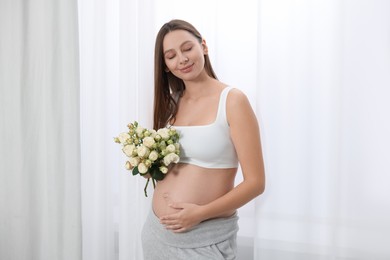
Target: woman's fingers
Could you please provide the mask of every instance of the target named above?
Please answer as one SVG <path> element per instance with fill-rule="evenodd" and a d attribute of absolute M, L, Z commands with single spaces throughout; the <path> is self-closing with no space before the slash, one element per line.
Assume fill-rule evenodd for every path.
<path fill-rule="evenodd" d="M 173 230 L 177 230 L 181 228 L 181 226 L 177 224 L 172 224 L 174 225 L 168 225 L 164 226 L 167 228 L 165 229 Z"/>
<path fill-rule="evenodd" d="M 177 221 L 178 220 L 164 220 L 160 221 L 161 224 L 166 225 L 173 225 L 178 224 Z"/>

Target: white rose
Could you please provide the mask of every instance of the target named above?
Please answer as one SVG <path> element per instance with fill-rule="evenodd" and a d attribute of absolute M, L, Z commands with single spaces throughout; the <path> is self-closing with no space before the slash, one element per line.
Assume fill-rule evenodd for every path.
<path fill-rule="evenodd" d="M 127 139 L 131 138 L 129 137 L 131 136 L 127 133 L 120 133 L 118 137 L 118 138 L 120 142 L 120 143 L 124 144 L 122 143 L 126 143 Z"/>
<path fill-rule="evenodd" d="M 168 168 L 164 166 L 160 166 L 159 169 L 163 174 L 166 174 L 168 172 Z"/>
<path fill-rule="evenodd" d="M 154 162 L 155 161 L 158 159 L 158 153 L 156 151 L 152 151 L 149 155 L 149 157 L 148 158 L 152 161 Z"/>
<path fill-rule="evenodd" d="M 174 144 L 176 151 L 179 151 L 180 149 L 180 144 L 178 143 L 176 143 Z"/>
<path fill-rule="evenodd" d="M 170 128 L 169 132 L 171 136 L 175 135 L 177 131 L 176 130 L 175 128 Z"/>
<path fill-rule="evenodd" d="M 139 126 L 135 129 L 136 134 L 140 137 L 141 136 L 142 136 L 145 129 L 143 127 Z"/>
<path fill-rule="evenodd" d="M 127 170 L 131 170 L 133 167 L 129 161 L 127 161 L 125 165 L 125 167 Z"/>
<path fill-rule="evenodd" d="M 153 129 L 148 131 L 150 131 L 150 136 L 154 138 L 157 134 L 157 131 Z"/>
<path fill-rule="evenodd" d="M 176 147 L 172 144 L 168 145 L 166 148 L 167 152 L 172 153 L 174 153 L 176 151 Z"/>
<path fill-rule="evenodd" d="M 152 162 L 152 161 L 148 159 L 144 161 L 145 166 L 149 168 L 151 166 Z"/>
<path fill-rule="evenodd" d="M 169 166 L 169 164 L 173 162 L 174 163 L 178 163 L 180 158 L 179 157 L 177 154 L 173 153 L 169 153 L 169 154 L 165 156 L 163 160 L 165 165 L 165 166 Z"/>
<path fill-rule="evenodd" d="M 122 151 L 127 155 L 125 156 L 131 157 L 135 148 L 135 145 L 131 144 L 133 145 L 125 145 L 122 149 Z"/>
<path fill-rule="evenodd" d="M 140 158 L 138 157 L 131 157 L 129 160 L 129 162 L 133 167 L 138 166 L 139 162 L 140 162 Z"/>
<path fill-rule="evenodd" d="M 169 139 L 170 135 L 169 134 L 169 129 L 165 128 L 161 128 L 163 129 L 160 129 L 156 132 L 164 139 Z"/>
<path fill-rule="evenodd" d="M 155 141 L 153 137 L 149 136 L 147 138 L 146 136 L 143 140 L 143 143 L 146 147 L 151 148 L 155 143 Z"/>
<path fill-rule="evenodd" d="M 144 163 L 140 163 L 138 166 L 138 171 L 142 174 L 143 174 L 147 173 L 148 169 L 148 168 Z"/>
<path fill-rule="evenodd" d="M 137 153 L 139 157 L 144 158 L 148 157 L 150 152 L 150 151 L 146 146 L 142 145 L 137 148 Z"/>

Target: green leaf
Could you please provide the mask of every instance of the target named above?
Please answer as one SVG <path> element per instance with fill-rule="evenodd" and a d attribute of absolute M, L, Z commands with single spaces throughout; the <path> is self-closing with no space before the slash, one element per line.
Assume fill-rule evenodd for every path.
<path fill-rule="evenodd" d="M 138 166 L 137 166 L 133 168 L 132 173 L 134 176 L 138 174 L 139 174 Z"/>
<path fill-rule="evenodd" d="M 165 174 L 164 174 L 160 171 L 158 167 L 155 167 L 151 168 L 151 174 L 152 178 L 154 178 L 156 180 L 163 180 L 165 176 Z"/>

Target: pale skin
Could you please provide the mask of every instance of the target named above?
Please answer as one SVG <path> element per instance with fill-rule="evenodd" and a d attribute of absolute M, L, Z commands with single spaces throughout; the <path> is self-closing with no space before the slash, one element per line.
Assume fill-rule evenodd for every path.
<path fill-rule="evenodd" d="M 239 208 L 263 192 L 265 185 L 265 178 L 263 160 L 258 122 L 249 102 L 244 93 L 237 89 L 232 89 L 229 93 L 226 107 L 227 119 L 230 126 L 231 137 L 237 153 L 243 176 L 243 181 L 234 187 L 234 180 L 238 168 L 220 169 L 210 169 L 188 164 L 177 164 L 170 171 L 164 180 L 158 183 L 153 196 L 153 210 L 165 227 L 174 232 L 186 232 L 196 225 L 205 220 L 218 217 L 226 217 L 232 215 Z M 226 85 L 209 76 L 204 69 L 204 55 L 209 54 L 205 40 L 200 43 L 191 33 L 183 30 L 175 30 L 167 34 L 164 39 L 163 45 L 166 70 L 183 80 L 186 87 L 183 97 L 179 100 L 179 106 L 174 125 L 179 126 L 199 126 L 211 124 L 215 120 L 220 94 Z M 199 144 L 204 145 L 206 150 L 208 144 Z"/>

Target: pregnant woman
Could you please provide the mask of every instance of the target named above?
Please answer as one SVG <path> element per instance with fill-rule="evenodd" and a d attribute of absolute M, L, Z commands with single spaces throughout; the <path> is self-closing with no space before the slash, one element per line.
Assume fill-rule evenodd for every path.
<path fill-rule="evenodd" d="M 190 259 L 236 259 L 236 236 L 238 229 L 237 209 L 262 193 L 265 186 L 265 177 L 258 122 L 247 98 L 241 91 L 219 81 L 212 68 L 209 57 L 206 42 L 197 30 L 190 23 L 180 20 L 172 20 L 162 26 L 156 38 L 155 51 L 155 85 L 154 130 L 171 125 L 180 133 L 181 154 L 179 163 L 171 167 L 164 180 L 158 182 L 153 197 L 152 209 L 144 225 L 142 233 L 142 242 L 145 260 Z M 244 180 L 235 187 L 234 182 L 238 165 L 240 164 Z"/>

